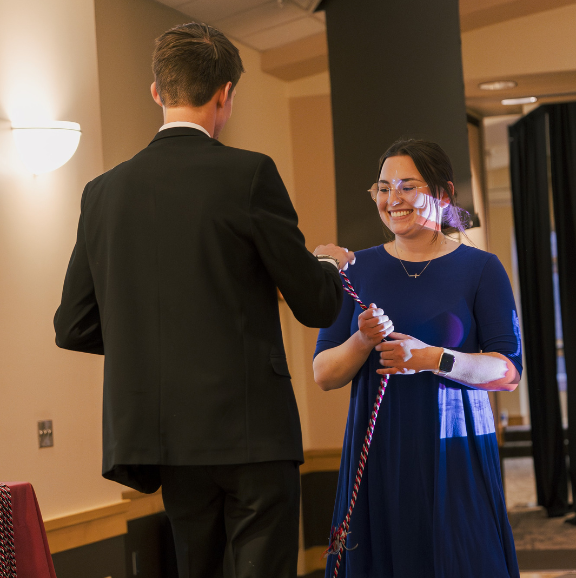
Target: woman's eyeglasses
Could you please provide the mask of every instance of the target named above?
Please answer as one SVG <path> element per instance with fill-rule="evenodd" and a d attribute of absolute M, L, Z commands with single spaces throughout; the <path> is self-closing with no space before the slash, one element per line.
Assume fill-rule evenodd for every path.
<path fill-rule="evenodd" d="M 412 183 L 406 182 L 408 183 L 402 183 L 397 187 L 391 187 L 390 185 L 374 183 L 368 191 L 371 195 L 372 198 L 375 202 L 378 194 L 384 195 L 388 197 L 388 201 L 392 191 L 395 191 L 397 196 L 401 199 L 409 203 L 411 203 L 415 201 L 417 197 L 419 189 L 423 189 L 428 187 L 428 185 L 418 186 Z"/>

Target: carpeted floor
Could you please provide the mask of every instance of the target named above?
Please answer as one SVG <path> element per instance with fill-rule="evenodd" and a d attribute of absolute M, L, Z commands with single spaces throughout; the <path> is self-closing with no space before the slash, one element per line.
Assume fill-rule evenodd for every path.
<path fill-rule="evenodd" d="M 565 523 L 566 519 L 574 517 L 573 513 L 564 517 L 548 518 L 544 510 L 536 506 L 536 493 L 533 467 L 531 458 L 516 458 L 505 460 L 504 470 L 506 498 L 510 521 L 514 535 L 518 559 L 523 578 L 557 578 L 571 576 L 576 577 L 576 525 Z M 553 571 L 553 574 L 539 571 Z"/>

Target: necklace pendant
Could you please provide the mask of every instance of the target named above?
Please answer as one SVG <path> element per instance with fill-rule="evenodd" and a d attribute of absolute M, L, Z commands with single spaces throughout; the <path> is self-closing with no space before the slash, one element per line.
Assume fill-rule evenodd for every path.
<path fill-rule="evenodd" d="M 409 275 L 409 277 L 417 278 L 419 275 L 420 274 L 412 274 L 414 275 Z"/>

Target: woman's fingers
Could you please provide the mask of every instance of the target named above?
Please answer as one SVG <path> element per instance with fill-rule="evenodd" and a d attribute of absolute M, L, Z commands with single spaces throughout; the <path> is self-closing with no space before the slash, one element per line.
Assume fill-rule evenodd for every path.
<path fill-rule="evenodd" d="M 390 335 L 391 338 L 397 340 L 411 339 L 411 336 L 405 334 L 393 332 Z"/>
<path fill-rule="evenodd" d="M 376 372 L 381 375 L 393 375 L 399 373 L 401 373 L 401 371 L 394 367 L 388 367 L 384 369 L 377 369 Z"/>
<path fill-rule="evenodd" d="M 389 320 L 384 323 L 384 333 L 383 337 L 387 337 L 393 333 L 394 329 L 393 321 Z"/>
<path fill-rule="evenodd" d="M 372 303 L 367 310 L 360 314 L 358 318 L 359 328 L 362 333 L 376 343 L 380 341 L 392 331 L 393 331 L 393 325 L 388 316 L 384 314 L 383 310 L 377 307 Z"/>
<path fill-rule="evenodd" d="M 370 304 L 369 308 L 363 312 L 359 315 L 359 319 L 363 319 L 368 321 L 382 316 L 384 315 L 384 311 L 380 308 L 377 308 L 375 304 Z"/>

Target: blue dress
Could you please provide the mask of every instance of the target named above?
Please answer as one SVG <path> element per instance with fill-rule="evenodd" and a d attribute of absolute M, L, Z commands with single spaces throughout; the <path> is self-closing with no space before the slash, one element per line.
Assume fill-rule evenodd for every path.
<path fill-rule="evenodd" d="M 508 521 L 502 485 L 494 421 L 487 392 L 467 387 L 427 372 L 391 377 L 380 410 L 366 467 L 351 520 L 346 546 L 353 549 L 344 552 L 338 578 L 519 578 L 519 573 L 511 529 Z M 363 304 L 377 303 L 394 323 L 395 331 L 413 336 L 426 343 L 468 353 L 497 352 L 507 356 L 521 373 L 521 349 L 518 319 L 508 276 L 496 256 L 462 244 L 451 253 L 432 260 L 420 278 L 409 278 L 399 261 L 380 246 L 357 252 L 357 262 L 347 273 Z M 363 441 L 380 382 L 378 352 L 373 351 L 353 380 L 332 526 L 337 527 L 346 516 Z M 340 345 L 358 330 L 359 305 L 345 294 L 343 308 L 335 324 L 319 332 L 316 353 Z M 419 273 L 427 263 L 403 262 L 410 274 Z M 326 578 L 333 578 L 336 555 L 327 559 Z"/>

